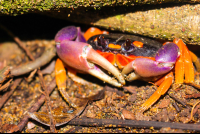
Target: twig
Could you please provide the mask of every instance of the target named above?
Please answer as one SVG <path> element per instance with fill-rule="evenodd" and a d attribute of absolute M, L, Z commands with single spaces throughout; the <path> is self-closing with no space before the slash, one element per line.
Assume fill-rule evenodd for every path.
<path fill-rule="evenodd" d="M 200 125 L 196 124 L 190 124 L 176 123 L 166 122 L 148 121 L 144 121 L 130 120 L 126 120 L 108 119 L 99 119 L 81 118 L 76 118 L 72 120 L 67 124 L 70 125 L 76 125 L 92 127 L 126 127 L 143 128 L 148 128 L 153 127 L 157 129 L 159 129 L 163 127 L 170 127 L 172 129 L 180 129 L 187 130 L 200 131 Z"/>
<path fill-rule="evenodd" d="M 184 107 L 189 108 L 191 108 L 187 106 L 186 103 L 185 103 L 179 99 L 177 98 L 173 95 L 169 93 L 167 94 L 176 101 L 184 106 Z"/>
<path fill-rule="evenodd" d="M 22 80 L 22 78 L 17 78 L 19 79 L 16 79 L 11 87 L 10 86 L 10 91 L 6 92 L 1 98 L 0 100 L 1 104 L 0 102 L 0 108 L 2 108 L 2 107 L 8 99 L 13 93 L 18 85 L 19 85 Z"/>
<path fill-rule="evenodd" d="M 194 83 L 188 83 L 186 84 L 194 87 L 195 87 L 195 88 L 200 90 L 200 85 L 198 85 Z"/>
<path fill-rule="evenodd" d="M 51 101 L 50 100 L 49 93 L 47 89 L 44 81 L 43 76 L 40 70 L 37 71 L 37 72 L 41 81 L 41 83 L 44 90 L 45 88 L 45 93 L 47 106 L 47 110 L 52 114 L 49 114 L 50 118 L 50 126 L 51 132 L 56 132 L 55 124 L 56 124 L 55 120 L 53 118 L 53 114 L 50 112 L 52 112 L 51 103 L 50 104 Z"/>
<path fill-rule="evenodd" d="M 43 66 L 51 61 L 51 60 L 56 54 L 56 50 L 55 48 L 51 48 L 47 50 L 42 54 L 42 56 L 38 58 L 34 61 L 32 61 L 28 63 L 15 68 L 11 69 L 11 75 L 16 76 L 22 75 L 30 72 L 34 70 L 34 69 L 38 69 L 39 67 Z"/>
<path fill-rule="evenodd" d="M 176 102 L 172 103 L 172 104 L 178 113 L 181 111 Z"/>
<path fill-rule="evenodd" d="M 11 82 L 12 82 L 13 79 L 11 79 L 3 85 L 1 87 L 1 83 L 0 86 L 0 91 L 1 91 L 9 87 Z"/>
<path fill-rule="evenodd" d="M 185 96 L 186 99 L 191 98 L 196 98 L 200 97 L 200 93 L 194 93 L 196 94 L 186 95 Z"/>
<path fill-rule="evenodd" d="M 38 72 L 37 72 L 39 76 L 41 83 L 42 86 L 44 90 L 46 95 L 44 96 L 46 96 L 47 104 L 47 109 L 49 110 L 50 120 L 51 121 L 50 125 L 51 123 L 50 128 L 51 132 L 56 132 L 55 123 L 53 117 L 52 119 L 53 115 L 52 117 L 52 112 L 50 106 L 51 108 L 50 104 L 50 100 L 47 89 L 46 90 L 46 86 L 43 78 L 42 72 L 41 74 L 40 69 L 38 69 Z M 18 44 L 22 49 L 23 47 L 23 49 L 31 60 L 34 61 L 35 59 L 31 53 L 26 47 L 23 42 L 10 31 L 5 27 L 4 26 L 0 24 L 0 28 L 4 29 L 12 38 L 13 36 L 13 38 Z"/>
<path fill-rule="evenodd" d="M 36 112 L 38 109 L 39 111 L 39 109 L 44 102 L 45 100 L 45 95 L 43 94 L 41 94 L 39 98 L 38 97 L 37 102 L 34 103 L 31 107 L 28 112 L 29 112 L 33 113 L 31 112 Z M 19 129 L 19 131 L 22 131 L 25 126 L 28 122 L 29 116 L 27 115 L 25 115 L 23 119 L 22 118 L 18 125 Z M 48 93 L 50 94 L 56 86 L 56 83 L 55 78 L 54 78 L 47 87 Z"/>
<path fill-rule="evenodd" d="M 81 126 L 76 126 L 72 128 L 67 131 L 63 132 L 66 133 L 74 133 L 78 130 L 82 128 Z"/>
<path fill-rule="evenodd" d="M 197 111 L 197 109 L 200 107 L 198 106 L 196 110 L 195 107 L 200 103 L 200 101 L 199 101 L 193 105 L 191 112 L 191 114 L 189 118 L 185 123 L 187 123 L 191 121 L 192 119 L 193 121 L 193 116 Z M 194 110 L 195 110 L 195 111 L 194 112 Z"/>

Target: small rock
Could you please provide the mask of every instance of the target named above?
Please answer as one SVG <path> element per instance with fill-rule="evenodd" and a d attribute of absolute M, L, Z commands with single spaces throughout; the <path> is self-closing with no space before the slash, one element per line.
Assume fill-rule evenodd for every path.
<path fill-rule="evenodd" d="M 156 114 L 153 118 L 153 119 L 157 121 L 168 122 L 169 120 L 168 113 L 167 109 L 163 109 L 162 112 Z"/>
<path fill-rule="evenodd" d="M 190 115 L 190 109 L 189 108 L 181 110 L 181 112 L 179 114 L 180 116 L 187 117 Z"/>
<path fill-rule="evenodd" d="M 159 108 L 164 108 L 168 107 L 170 103 L 170 99 L 164 99 L 166 100 L 162 100 L 162 101 L 158 107 Z"/>
<path fill-rule="evenodd" d="M 136 88 L 137 90 L 137 86 L 125 86 L 123 87 L 125 92 L 126 91 L 127 91 L 131 93 L 136 95 L 137 93 Z"/>
<path fill-rule="evenodd" d="M 162 115 L 161 120 L 163 122 L 168 122 L 169 120 L 168 113 L 167 109 L 163 109 L 162 111 Z"/>
<path fill-rule="evenodd" d="M 170 120 L 170 121 L 174 121 L 176 114 L 175 112 L 170 112 L 169 111 L 168 116 Z"/>
<path fill-rule="evenodd" d="M 160 133 L 185 133 L 183 130 L 179 129 L 172 129 L 169 127 L 164 127 L 160 129 Z"/>
<path fill-rule="evenodd" d="M 122 114 L 126 120 L 127 119 L 134 120 L 135 118 L 134 114 L 132 112 L 125 109 L 123 109 L 122 112 Z"/>
<path fill-rule="evenodd" d="M 148 121 L 153 119 L 149 116 L 142 115 L 144 114 L 140 112 L 137 112 L 135 116 L 136 120 L 143 120 Z"/>
<path fill-rule="evenodd" d="M 187 123 L 189 123 L 187 122 L 191 119 L 188 117 L 181 117 L 179 118 L 180 122 Z"/>
<path fill-rule="evenodd" d="M 129 102 L 133 102 L 137 99 L 137 95 L 135 94 L 133 94 L 129 96 L 128 99 Z"/>
<path fill-rule="evenodd" d="M 126 106 L 126 104 L 120 103 L 118 103 L 117 106 L 118 108 L 122 108 Z"/>
<path fill-rule="evenodd" d="M 30 129 L 34 128 L 36 125 L 34 123 L 30 122 L 27 123 L 27 128 Z"/>
<path fill-rule="evenodd" d="M 86 116 L 89 118 L 95 118 L 96 115 L 93 110 L 88 110 Z"/>

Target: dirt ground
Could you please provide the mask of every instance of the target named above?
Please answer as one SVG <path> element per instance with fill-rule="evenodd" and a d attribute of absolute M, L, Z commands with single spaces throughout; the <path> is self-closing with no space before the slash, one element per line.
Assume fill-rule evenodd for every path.
<path fill-rule="evenodd" d="M 172 123 L 180 123 L 186 125 L 181 128 L 191 128 L 190 125 L 199 125 L 200 108 L 199 110 L 200 104 L 198 104 L 199 99 L 199 89 L 191 85 L 183 84 L 178 87 L 174 83 L 170 88 L 168 92 L 164 95 L 152 106 L 142 114 L 138 113 L 142 104 L 156 91 L 157 87 L 151 83 L 137 80 L 129 83 L 123 88 L 117 88 L 103 82 L 92 76 L 80 74 L 80 77 L 89 81 L 95 85 L 81 85 L 73 81 L 69 77 L 67 80 L 67 88 L 66 90 L 71 97 L 80 98 L 96 95 L 93 99 L 89 100 L 84 108 L 80 110 L 81 114 L 75 115 L 72 113 L 79 109 L 77 109 L 70 107 L 63 98 L 55 85 L 55 73 L 54 68 L 55 62 L 58 57 L 54 56 L 48 63 L 40 68 L 43 75 L 44 82 L 47 88 L 50 85 L 54 88 L 50 96 L 50 100 L 46 99 L 39 108 L 38 112 L 48 115 L 48 107 L 50 106 L 55 115 L 59 116 L 66 115 L 73 119 L 69 124 L 65 123 L 63 125 L 56 127 L 56 132 L 71 132 L 84 133 L 88 132 L 95 133 L 106 133 L 104 132 L 119 133 L 129 132 L 134 133 L 138 132 L 141 133 L 163 133 L 168 132 L 187 133 L 200 131 L 200 129 L 172 129 L 177 126 Z M 10 83 L 10 87 L 6 88 L 0 92 L 1 105 L 0 114 L 0 132 L 14 132 L 14 131 L 31 133 L 46 132 L 54 131 L 47 126 L 33 119 L 28 119 L 28 123 L 24 125 L 21 131 L 18 130 L 19 125 L 24 119 L 31 108 L 41 100 L 41 95 L 45 96 L 45 92 L 41 85 L 41 80 L 35 70 L 22 75 L 11 77 L 13 79 Z M 39 21 L 44 17 L 42 16 L 32 15 L 36 19 L 23 27 L 28 16 L 24 17 L 20 16 L 14 19 L 9 17 L 4 17 L 2 24 L 22 40 L 26 47 L 31 53 L 35 59 L 39 58 L 45 52 L 49 49 L 55 47 L 55 43 L 53 39 L 57 31 L 61 28 L 68 25 L 73 25 L 69 22 L 64 22 L 60 20 L 52 27 L 54 20 L 53 18 L 46 18 L 46 21 L 39 25 Z M 13 69 L 18 66 L 21 66 L 30 62 L 30 60 L 24 50 L 17 45 L 17 44 L 4 30 L 0 29 L 0 67 L 4 65 L 9 66 Z M 11 85 L 16 82 L 16 87 L 7 100 L 4 98 L 6 94 L 12 91 Z M 199 74 L 196 72 L 195 79 L 195 84 L 199 85 Z M 127 125 L 131 120 L 139 124 L 134 126 Z M 195 104 L 197 104 L 194 108 L 192 121 L 190 118 L 192 109 Z M 99 122 L 91 124 L 88 121 L 99 121 L 103 122 L 101 126 Z M 61 122 L 67 121 L 65 120 L 67 119 L 59 117 L 57 120 Z M 106 123 L 111 119 L 114 121 L 113 124 Z M 169 123 L 162 126 L 163 121 Z M 84 31 L 89 26 L 83 26 Z M 146 125 L 148 122 L 153 124 Z M 156 125 L 160 122 L 161 126 Z M 40 25 L 46 25 L 44 28 Z M 140 122 L 139 120 L 143 120 L 145 122 Z M 15 23 L 15 25 L 11 25 L 11 23 Z M 81 120 L 85 118 L 85 122 Z M 190 47 L 194 50 L 193 46 Z M 21 82 L 17 83 L 20 79 Z M 50 26 L 52 29 L 48 29 Z"/>

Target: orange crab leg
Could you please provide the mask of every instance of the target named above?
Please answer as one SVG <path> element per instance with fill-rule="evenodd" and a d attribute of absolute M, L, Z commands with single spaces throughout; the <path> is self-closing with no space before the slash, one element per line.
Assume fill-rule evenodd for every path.
<path fill-rule="evenodd" d="M 175 69 L 175 82 L 176 84 L 180 84 L 183 83 L 184 79 L 184 64 L 183 49 L 183 44 L 182 43 L 178 43 L 178 40 L 176 39 L 175 38 L 173 42 L 178 45 L 180 53 L 180 55 L 177 61 L 176 60 Z"/>
<path fill-rule="evenodd" d="M 192 59 L 192 61 L 195 65 L 198 73 L 199 71 L 200 73 L 200 62 L 198 58 L 193 52 L 189 51 Z"/>
<path fill-rule="evenodd" d="M 185 75 L 185 82 L 188 83 L 193 83 L 194 81 L 194 66 L 193 66 L 191 57 L 188 49 L 182 40 L 178 39 L 175 39 L 173 42 L 177 44 L 179 46 L 180 52 L 180 56 L 177 61 L 175 65 L 175 82 L 178 84 L 180 84 L 184 82 L 184 73 Z"/>
<path fill-rule="evenodd" d="M 190 54 L 188 48 L 187 49 L 186 45 L 184 45 L 184 49 L 185 47 L 184 52 L 184 60 L 185 58 L 184 62 L 185 68 L 184 67 L 185 77 L 185 82 L 188 83 L 193 83 L 194 81 L 194 75 L 195 77 L 194 72 L 194 68 Z"/>
<path fill-rule="evenodd" d="M 146 102 L 142 104 L 141 111 L 143 112 L 153 105 L 160 97 L 162 95 L 166 93 L 171 85 L 173 81 L 173 73 L 171 72 L 169 73 L 164 77 L 161 81 L 163 81 L 154 93 L 153 94 Z M 162 80 L 164 79 L 165 79 L 164 81 Z"/>
<path fill-rule="evenodd" d="M 55 75 L 56 83 L 58 87 L 58 89 L 65 89 L 66 88 L 66 84 L 67 78 L 65 68 L 63 62 L 58 58 L 55 65 Z"/>
<path fill-rule="evenodd" d="M 66 88 L 66 85 L 67 77 L 64 65 L 62 61 L 58 58 L 55 65 L 55 76 L 56 82 L 58 89 L 63 97 L 69 104 L 70 105 L 75 108 L 76 106 L 77 108 L 77 105 L 71 101 L 70 97 L 66 91 L 65 92 Z"/>

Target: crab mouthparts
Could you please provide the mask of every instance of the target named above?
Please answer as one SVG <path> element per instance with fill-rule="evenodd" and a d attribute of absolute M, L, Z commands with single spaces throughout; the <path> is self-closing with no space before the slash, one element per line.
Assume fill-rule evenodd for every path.
<path fill-rule="evenodd" d="M 173 68 L 175 63 L 169 62 L 167 63 L 158 63 L 158 66 L 169 67 L 171 67 L 171 70 Z"/>

